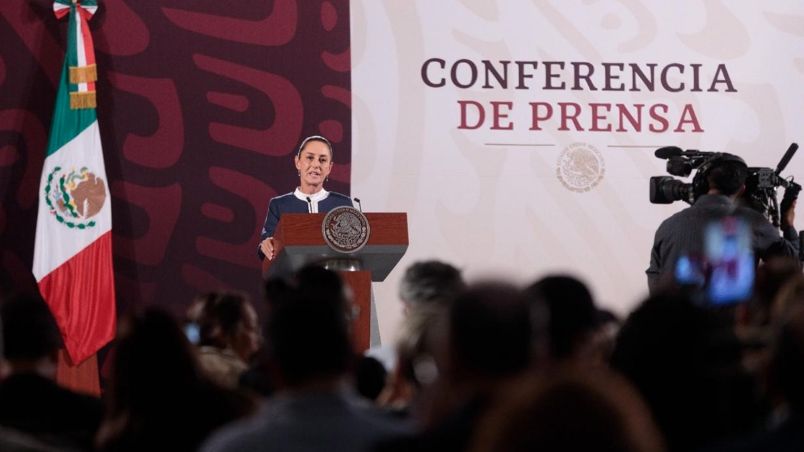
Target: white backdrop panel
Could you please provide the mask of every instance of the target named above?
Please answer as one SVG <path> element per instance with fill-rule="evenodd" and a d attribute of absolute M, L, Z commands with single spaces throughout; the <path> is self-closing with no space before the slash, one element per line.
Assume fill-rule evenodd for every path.
<path fill-rule="evenodd" d="M 648 203 L 648 179 L 665 173 L 664 162 L 652 156 L 657 147 L 667 145 L 740 154 L 750 165 L 774 167 L 791 141 L 801 140 L 804 101 L 804 5 L 797 1 L 608 1 L 442 0 L 401 1 L 353 0 L 351 4 L 353 113 L 352 190 L 367 211 L 408 211 L 411 245 L 406 257 L 384 283 L 375 285 L 382 339 L 392 339 L 401 314 L 395 293 L 402 270 L 415 260 L 437 258 L 459 265 L 470 279 L 499 276 L 524 284 L 547 273 L 570 272 L 586 281 L 602 304 L 624 314 L 647 293 L 645 274 L 654 230 L 662 219 L 685 206 L 680 202 L 664 207 Z M 477 128 L 462 127 L 460 100 L 484 105 L 486 120 Z M 485 89 L 483 59 L 500 71 L 504 61 L 510 61 L 507 87 L 492 78 Z M 510 130 L 493 130 L 491 102 L 510 102 L 510 112 L 499 121 Z M 540 103 L 540 115 L 551 105 L 554 115 L 532 131 L 532 103 Z M 629 64 L 646 73 L 655 64 L 653 90 L 634 76 Z M 595 70 L 588 82 L 575 80 L 573 61 Z M 619 116 L 617 104 L 623 104 L 632 117 L 642 107 L 642 122 L 637 126 Z M 804 176 L 804 155 L 795 157 L 785 174 Z M 456 84 L 470 85 L 472 66 L 478 69 L 478 81 L 465 89 L 451 82 L 451 68 L 457 62 Z M 524 89 L 518 89 L 517 61 L 536 62 L 535 67 L 525 64 Z M 576 103 L 578 126 L 569 118 L 563 131 L 560 112 L 562 102 L 571 117 Z M 426 68 L 427 79 L 444 87 L 429 87 L 421 73 L 426 60 L 440 59 Z M 468 110 L 464 126 L 477 126 L 477 110 Z M 623 63 L 622 69 L 611 65 L 608 91 L 604 63 Z M 547 62 L 562 62 L 551 67 L 555 77 L 546 81 Z M 653 105 L 666 124 L 647 113 Z M 611 131 L 592 131 L 597 107 L 597 128 Z M 661 70 L 675 63 L 666 70 L 665 84 L 661 83 Z"/>

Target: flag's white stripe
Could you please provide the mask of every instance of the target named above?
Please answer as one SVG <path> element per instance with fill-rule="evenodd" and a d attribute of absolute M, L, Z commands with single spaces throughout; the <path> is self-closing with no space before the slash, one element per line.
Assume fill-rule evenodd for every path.
<path fill-rule="evenodd" d="M 111 198 L 106 177 L 102 150 L 97 120 L 78 135 L 46 159 L 40 184 L 39 203 L 34 255 L 33 274 L 38 281 L 71 258 L 106 232 L 111 230 Z M 57 220 L 55 215 L 51 213 L 45 199 L 44 189 L 49 175 L 57 165 L 64 171 L 78 170 L 85 166 L 92 172 L 102 179 L 106 189 L 106 199 L 100 212 L 91 218 L 98 224 L 86 229 L 70 228 Z"/>
<path fill-rule="evenodd" d="M 81 23 L 82 21 L 80 13 L 76 10 L 76 18 L 75 22 L 77 29 L 77 67 L 84 67 L 87 65 L 85 47 L 84 39 L 81 27 Z M 78 92 L 88 92 L 88 87 L 86 83 L 78 83 Z"/>
<path fill-rule="evenodd" d="M 86 57 L 85 52 L 83 35 L 81 27 L 81 18 L 80 13 L 76 11 L 76 18 L 75 22 L 77 38 L 77 66 L 81 67 L 86 66 Z"/>

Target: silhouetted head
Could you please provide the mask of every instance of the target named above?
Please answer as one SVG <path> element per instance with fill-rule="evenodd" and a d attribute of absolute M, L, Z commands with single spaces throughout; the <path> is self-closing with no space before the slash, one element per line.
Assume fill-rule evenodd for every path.
<path fill-rule="evenodd" d="M 476 430 L 472 451 L 481 452 L 491 451 L 524 452 L 529 451 L 552 452 L 564 451 L 659 452 L 663 450 L 661 436 L 652 421 L 650 412 L 635 390 L 624 379 L 613 373 L 600 368 L 593 372 L 563 371 L 553 375 L 529 376 L 502 389 L 503 394 L 495 406 L 484 416 Z"/>
<path fill-rule="evenodd" d="M 547 310 L 549 338 L 549 353 L 552 360 L 560 361 L 571 357 L 590 340 L 598 325 L 598 312 L 589 289 L 579 280 L 570 276 L 556 275 L 542 278 L 526 289 L 526 296 L 531 304 L 544 306 Z"/>
<path fill-rule="evenodd" d="M 133 412 L 140 416 L 158 409 L 165 403 L 175 403 L 176 399 L 198 387 L 200 380 L 198 368 L 193 349 L 176 320 L 168 313 L 158 308 L 150 307 L 143 310 L 132 311 L 121 320 L 112 360 L 111 397 L 111 412 L 116 413 L 124 411 Z"/>
<path fill-rule="evenodd" d="M 771 389 L 788 403 L 790 410 L 800 416 L 804 416 L 804 364 L 804 308 L 798 307 L 790 312 L 783 324 L 778 337 L 775 342 L 769 371 Z"/>
<path fill-rule="evenodd" d="M 111 382 L 105 398 L 108 405 L 103 423 L 96 437 L 97 449 L 105 451 L 130 450 L 197 450 L 202 440 L 223 424 L 250 413 L 252 408 L 251 400 L 237 393 L 225 391 L 203 377 L 196 361 L 195 351 L 177 322 L 169 313 L 155 306 L 128 313 L 120 322 L 116 346 L 111 353 Z"/>
<path fill-rule="evenodd" d="M 743 160 L 739 157 L 734 155 L 724 153 L 723 155 L 714 159 L 703 176 L 706 177 L 709 190 L 717 190 L 721 195 L 731 196 L 736 194 L 744 187 L 747 177 L 747 166 Z"/>
<path fill-rule="evenodd" d="M 512 375 L 526 368 L 529 364 L 531 345 L 531 327 L 528 306 L 520 290 L 511 285 L 500 283 L 481 283 L 469 287 L 454 299 L 449 311 L 449 351 L 452 368 L 455 373 L 454 378 L 490 377 L 494 378 Z"/>
<path fill-rule="evenodd" d="M 384 366 L 378 359 L 368 356 L 362 356 L 358 361 L 355 367 L 355 380 L 357 392 L 368 400 L 375 401 L 385 387 L 386 384 L 387 372 Z"/>
<path fill-rule="evenodd" d="M 782 300 L 777 300 L 782 303 L 792 297 L 800 297 L 804 292 L 804 278 L 802 278 L 801 268 L 797 259 L 786 257 L 775 257 L 763 263 L 757 267 L 753 296 L 748 305 L 752 318 L 752 323 L 756 326 L 762 326 L 767 325 L 771 318 L 771 313 L 779 295 L 781 295 Z M 787 284 L 792 280 L 800 280 L 798 284 Z M 784 294 L 779 293 L 785 288 Z"/>
<path fill-rule="evenodd" d="M 255 310 L 246 294 L 235 292 L 221 292 L 208 295 L 198 320 L 200 325 L 200 345 L 209 345 L 224 349 L 230 347 L 243 361 L 248 361 L 259 348 L 261 344 L 261 335 L 258 318 Z"/>
<path fill-rule="evenodd" d="M 432 303 L 444 304 L 452 300 L 465 286 L 460 270 L 449 264 L 434 260 L 417 262 L 411 265 L 406 269 L 399 287 L 399 297 L 409 307 Z"/>
<path fill-rule="evenodd" d="M 14 365 L 26 363 L 30 364 L 45 358 L 55 360 L 63 342 L 58 326 L 49 308 L 43 299 L 39 296 L 27 294 L 18 294 L 5 299 L 0 307 L 0 319 L 2 319 L 2 342 L 5 348 L 5 358 Z"/>
<path fill-rule="evenodd" d="M 792 312 L 804 307 L 804 275 L 799 273 L 787 280 L 779 289 L 770 306 L 768 314 L 768 321 L 772 328 L 777 328 L 788 319 Z"/>
<path fill-rule="evenodd" d="M 320 267 L 309 266 L 300 270 L 292 280 L 274 279 L 266 282 L 266 296 L 271 307 L 266 328 L 266 352 L 278 367 L 284 384 L 291 387 L 300 386 L 315 380 L 338 378 L 347 372 L 352 360 L 352 347 L 349 324 L 349 309 L 340 277 L 335 273 Z"/>
<path fill-rule="evenodd" d="M 744 372 L 741 364 L 742 348 L 734 335 L 732 322 L 712 310 L 697 304 L 686 294 L 680 292 L 654 295 L 638 306 L 628 317 L 620 330 L 612 357 L 612 366 L 621 372 L 637 387 L 653 411 L 657 422 L 672 449 L 681 450 L 693 450 L 708 442 L 734 435 L 753 421 L 754 383 Z"/>

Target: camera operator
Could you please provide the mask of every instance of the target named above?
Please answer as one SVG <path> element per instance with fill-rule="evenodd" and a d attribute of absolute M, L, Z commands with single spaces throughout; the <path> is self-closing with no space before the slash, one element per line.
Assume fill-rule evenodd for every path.
<path fill-rule="evenodd" d="M 781 228 L 783 235 L 760 213 L 752 209 L 739 205 L 738 199 L 744 191 L 748 172 L 747 166 L 741 158 L 730 154 L 724 153 L 711 162 L 708 168 L 701 168 L 696 176 L 700 184 L 698 196 L 693 205 L 664 220 L 657 230 L 651 252 L 650 266 L 646 271 L 650 293 L 655 293 L 662 285 L 671 281 L 678 259 L 683 256 L 702 256 L 704 248 L 704 231 L 709 223 L 731 216 L 739 217 L 750 226 L 752 234 L 752 246 L 755 258 L 766 260 L 773 256 L 789 256 L 798 257 L 799 241 L 797 232 L 793 225 L 795 214 L 795 202 L 789 203 L 781 214 Z"/>

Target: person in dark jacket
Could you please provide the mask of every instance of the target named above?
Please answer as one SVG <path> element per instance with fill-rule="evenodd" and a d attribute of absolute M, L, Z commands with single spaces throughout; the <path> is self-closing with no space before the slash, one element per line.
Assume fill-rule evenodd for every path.
<path fill-rule="evenodd" d="M 7 376 L 0 383 L 0 426 L 35 438 L 39 442 L 57 448 L 76 450 L 91 450 L 94 437 L 102 418 L 102 405 L 99 399 L 71 391 L 58 385 L 55 381 L 59 350 L 63 344 L 56 322 L 44 300 L 35 295 L 17 295 L 4 300 L 0 309 Z"/>
<path fill-rule="evenodd" d="M 353 206 L 350 198 L 342 194 L 325 190 L 323 186 L 333 168 L 333 152 L 331 143 L 324 137 L 315 135 L 305 138 L 302 142 L 294 159 L 295 166 L 298 171 L 300 180 L 299 185 L 293 192 L 275 197 L 270 200 L 257 252 L 260 259 L 266 258 L 270 260 L 274 257 L 274 246 L 273 235 L 283 213 L 325 213 L 337 207 L 346 206 Z"/>

